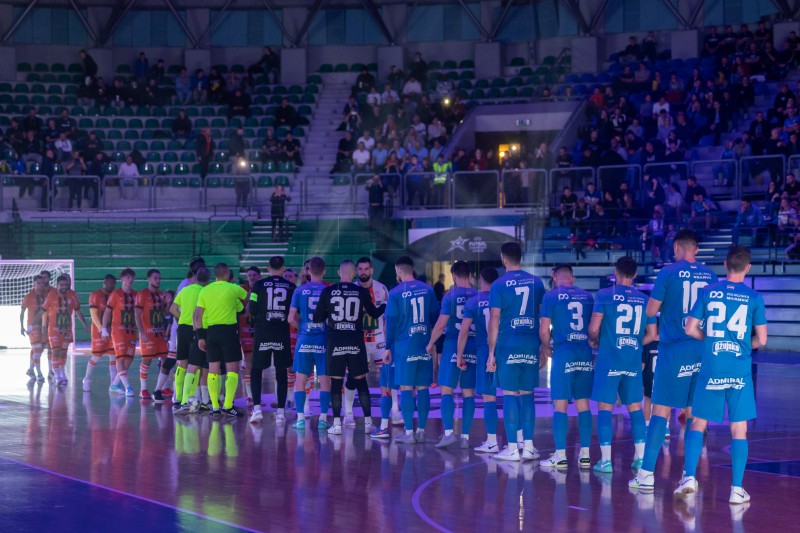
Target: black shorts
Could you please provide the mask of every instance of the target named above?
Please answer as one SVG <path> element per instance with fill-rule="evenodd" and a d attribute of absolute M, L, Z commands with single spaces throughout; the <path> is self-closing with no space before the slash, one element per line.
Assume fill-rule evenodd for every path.
<path fill-rule="evenodd" d="M 188 359 L 188 364 L 194 366 L 205 369 L 208 369 L 208 360 L 207 356 L 205 352 L 199 348 L 198 341 L 193 339 L 190 344 L 189 348 Z"/>
<path fill-rule="evenodd" d="M 206 344 L 206 355 L 209 363 L 234 363 L 242 360 L 242 355 L 237 324 L 230 325 L 218 325 L 207 327 Z"/>
<path fill-rule="evenodd" d="M 192 326 L 183 324 L 178 326 L 177 335 L 177 341 L 176 356 L 177 360 L 188 360 L 190 356 L 190 352 L 194 338 L 194 331 Z"/>
<path fill-rule="evenodd" d="M 262 334 L 254 336 L 252 363 L 253 367 L 264 369 L 268 368 L 274 364 L 276 368 L 287 368 L 292 366 L 291 340 L 289 336 L 271 336 Z"/>
<path fill-rule="evenodd" d="M 334 345 L 328 344 L 327 349 L 327 357 L 326 361 L 327 367 L 327 375 L 335 377 L 344 377 L 346 372 L 350 376 L 354 377 L 364 375 L 369 372 L 369 364 L 366 349 L 362 342 L 362 344 L 357 351 L 350 351 Z"/>
<path fill-rule="evenodd" d="M 651 398 L 653 389 L 654 377 L 654 370 L 657 363 L 658 347 L 658 343 L 651 343 L 644 347 L 642 354 L 643 368 L 642 372 L 643 386 L 643 392 L 645 397 Z"/>

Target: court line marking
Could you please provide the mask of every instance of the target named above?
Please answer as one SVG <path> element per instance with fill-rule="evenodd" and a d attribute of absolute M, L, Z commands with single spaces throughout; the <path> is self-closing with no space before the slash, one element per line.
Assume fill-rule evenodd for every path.
<path fill-rule="evenodd" d="M 0 460 L 2 460 L 37 471 L 59 477 L 65 479 L 108 491 L 118 495 L 129 497 L 170 509 L 193 516 L 197 518 L 208 520 L 222 525 L 253 533 L 262 533 L 262 530 L 253 529 L 237 524 L 232 523 L 193 511 L 175 506 L 159 501 L 110 487 L 57 472 L 3 456 L 0 456 Z"/>
<path fill-rule="evenodd" d="M 467 464 L 452 470 L 446 471 L 425 481 L 416 489 L 412 495 L 412 507 L 418 516 L 430 526 L 444 533 L 452 533 L 452 531 L 444 527 L 429 517 L 422 508 L 420 501 L 421 494 L 426 488 L 444 477 L 466 469 L 481 465 L 485 465 L 485 461 L 480 461 Z"/>

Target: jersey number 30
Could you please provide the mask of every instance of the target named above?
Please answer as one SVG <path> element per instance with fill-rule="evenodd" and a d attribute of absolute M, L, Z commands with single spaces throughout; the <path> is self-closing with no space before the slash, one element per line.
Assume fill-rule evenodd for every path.
<path fill-rule="evenodd" d="M 352 297 L 344 298 L 340 296 L 331 297 L 331 303 L 333 307 L 333 311 L 331 314 L 331 318 L 336 322 L 343 322 L 341 321 L 353 322 L 357 320 L 360 306 L 360 300 L 356 297 Z"/>

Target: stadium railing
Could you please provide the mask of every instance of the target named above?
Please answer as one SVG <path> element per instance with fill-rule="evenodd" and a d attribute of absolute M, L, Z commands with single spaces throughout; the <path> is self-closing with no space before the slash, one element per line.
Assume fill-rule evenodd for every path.
<path fill-rule="evenodd" d="M 743 190 L 740 178 L 740 163 L 734 159 L 717 159 L 715 160 L 697 160 L 692 162 L 691 167 L 691 175 L 697 175 L 710 174 L 713 180 L 712 193 L 715 199 L 722 200 L 735 200 L 741 198 Z M 730 187 L 725 184 L 729 182 L 732 183 Z M 721 180 L 721 185 L 716 183 Z"/>
<path fill-rule="evenodd" d="M 489 170 L 485 171 L 455 171 L 452 176 L 453 186 L 453 197 L 452 204 L 454 208 L 495 208 L 500 206 L 501 186 L 500 174 L 498 171 Z"/>
<path fill-rule="evenodd" d="M 642 169 L 643 175 L 657 176 L 662 182 L 678 182 L 686 180 L 690 172 L 690 161 L 679 161 L 673 162 L 649 163 L 645 164 Z"/>
<path fill-rule="evenodd" d="M 502 207 L 544 207 L 547 203 L 546 199 L 550 197 L 550 182 L 547 171 L 543 169 L 504 169 L 501 174 L 502 200 Z"/>

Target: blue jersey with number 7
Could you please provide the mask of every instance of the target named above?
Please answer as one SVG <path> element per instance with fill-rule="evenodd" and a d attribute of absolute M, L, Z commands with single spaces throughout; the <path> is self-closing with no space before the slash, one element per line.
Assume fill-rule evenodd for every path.
<path fill-rule="evenodd" d="M 535 337 L 525 342 L 533 341 L 538 352 L 538 342 L 540 307 L 544 293 L 544 286 L 541 279 L 523 270 L 509 271 L 493 283 L 490 290 L 489 303 L 490 308 L 500 310 L 500 319 L 498 337 L 498 344 L 513 343 L 514 336 Z"/>

